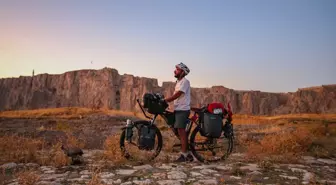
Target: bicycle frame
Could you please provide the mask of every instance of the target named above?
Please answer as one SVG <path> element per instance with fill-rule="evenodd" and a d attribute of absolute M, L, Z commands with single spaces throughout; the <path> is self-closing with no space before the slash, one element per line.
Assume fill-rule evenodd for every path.
<path fill-rule="evenodd" d="M 206 107 L 198 108 L 191 107 L 192 116 L 188 118 L 189 123 L 188 127 L 186 127 L 188 147 L 199 161 L 203 161 L 205 160 L 202 155 L 197 152 L 204 151 L 211 151 L 213 156 L 217 155 L 215 149 L 223 147 L 217 145 L 217 141 L 216 138 L 211 138 L 204 136 L 206 141 L 199 141 L 195 139 L 197 134 L 199 133 L 203 136 L 201 132 L 201 126 L 200 126 L 202 118 L 204 111 L 206 111 Z M 158 115 L 162 116 L 167 124 L 171 129 L 177 138 L 180 139 L 178 132 L 178 129 L 173 127 L 173 120 L 175 120 L 174 116 L 174 112 L 169 111 L 165 110 L 165 111 L 159 113 L 153 114 L 147 111 L 141 104 L 139 99 L 137 99 L 138 104 L 140 107 L 143 114 L 146 118 L 151 121 L 142 120 L 134 124 L 128 124 L 121 129 L 124 129 L 120 137 L 120 146 L 122 151 L 126 158 L 132 158 L 125 149 L 124 143 L 127 137 L 127 129 L 132 128 L 136 126 L 144 124 L 145 125 L 150 125 L 157 130 L 158 134 L 158 141 L 159 143 L 154 156 L 153 155 L 153 160 L 160 153 L 162 146 L 163 141 L 162 136 L 160 131 L 155 124 L 155 119 L 156 121 Z M 224 151 L 224 155 L 219 158 L 212 160 L 215 161 L 220 160 L 224 157 L 228 156 L 232 152 L 233 142 L 230 132 L 228 137 L 224 134 L 224 135 L 217 139 L 228 138 L 224 142 L 228 142 L 228 147 L 225 147 Z M 229 116 L 227 120 L 230 124 L 232 119 L 228 113 Z M 181 146 L 181 144 L 174 144 L 173 148 Z M 136 146 L 139 145 L 131 141 L 130 143 Z M 147 115 L 149 114 L 155 115 L 154 117 Z M 192 128 L 195 123 L 196 127 Z M 232 131 L 232 137 L 233 135 L 233 129 Z"/>
<path fill-rule="evenodd" d="M 168 113 L 169 114 L 173 114 L 173 112 L 166 111 L 162 114 L 155 114 L 153 118 L 147 115 L 146 112 L 141 104 L 139 99 L 137 99 L 138 104 L 140 107 L 145 117 L 150 120 L 151 124 L 155 124 L 154 123 L 158 115 L 166 117 Z M 190 132 L 193 125 L 194 124 L 198 125 L 196 120 L 198 119 L 197 112 L 194 112 L 194 116 L 193 114 L 192 118 L 188 118 L 188 121 L 190 121 L 190 125 L 188 129 L 186 130 L 188 138 L 190 133 Z M 178 132 L 176 128 L 172 127 L 172 130 L 176 137 L 179 138 Z M 171 127 L 171 125 L 169 125 L 167 121 L 165 121 L 168 126 Z"/>

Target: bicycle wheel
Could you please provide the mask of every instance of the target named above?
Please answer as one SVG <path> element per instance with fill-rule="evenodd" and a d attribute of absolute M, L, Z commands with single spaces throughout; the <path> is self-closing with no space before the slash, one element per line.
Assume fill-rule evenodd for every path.
<path fill-rule="evenodd" d="M 225 137 L 223 134 L 220 138 L 211 138 L 205 137 L 201 134 L 201 130 L 199 126 L 196 126 L 194 130 L 192 132 L 190 138 L 190 147 L 191 151 L 196 158 L 201 162 L 214 162 L 222 160 L 225 160 L 229 155 L 232 152 L 233 142 L 232 136 Z"/>
<path fill-rule="evenodd" d="M 229 153 L 230 154 L 232 153 L 234 144 L 234 138 L 235 140 L 234 133 L 233 124 L 229 122 L 226 122 L 223 129 L 224 129 L 224 135 L 225 137 L 230 139 L 232 140 L 232 144 L 230 144 Z"/>
<path fill-rule="evenodd" d="M 124 128 L 121 134 L 120 139 L 120 146 L 121 152 L 124 157 L 129 160 L 136 161 L 150 161 L 154 159 L 158 156 L 161 151 L 162 147 L 162 136 L 160 131 L 157 127 L 157 126 L 153 124 L 151 125 L 149 121 L 142 120 L 140 121 L 135 121 L 134 124 L 132 131 L 133 131 L 133 135 L 130 141 L 126 141 L 126 129 Z M 149 128 L 153 129 L 155 132 L 155 144 L 153 148 L 147 149 L 139 145 L 139 141 L 140 133 L 139 129 L 143 126 L 147 126 Z"/>

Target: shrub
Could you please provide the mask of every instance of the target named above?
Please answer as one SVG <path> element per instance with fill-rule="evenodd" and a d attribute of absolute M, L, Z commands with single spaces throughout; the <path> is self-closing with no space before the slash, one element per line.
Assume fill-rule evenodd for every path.
<path fill-rule="evenodd" d="M 282 132 L 270 135 L 266 135 L 260 142 L 253 141 L 247 142 L 247 157 L 255 159 L 263 159 L 266 157 L 273 157 L 273 160 L 294 160 L 301 155 L 306 152 L 312 143 L 313 139 L 312 140 L 311 133 L 306 129 L 298 129 L 292 132 Z"/>
<path fill-rule="evenodd" d="M 36 172 L 32 171 L 23 171 L 25 172 L 20 172 L 16 174 L 17 179 L 19 184 L 22 185 L 33 185 L 37 184 L 37 183 L 40 179 L 40 177 Z"/>
<path fill-rule="evenodd" d="M 2 164 L 8 162 L 24 163 L 31 162 L 38 162 L 39 154 L 38 156 L 38 151 L 42 149 L 44 144 L 42 140 L 17 136 L 11 135 L 13 136 L 1 136 L 0 139 L 0 164 Z"/>

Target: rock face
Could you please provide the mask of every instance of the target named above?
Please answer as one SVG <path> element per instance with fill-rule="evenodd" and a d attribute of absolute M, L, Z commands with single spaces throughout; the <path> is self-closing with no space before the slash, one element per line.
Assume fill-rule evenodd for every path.
<path fill-rule="evenodd" d="M 16 110 L 46 108 L 67 107 L 78 107 L 101 108 L 115 109 L 127 111 L 139 111 L 136 100 L 137 98 L 141 98 L 145 92 L 160 92 L 167 96 L 172 95 L 174 90 L 174 82 L 164 82 L 161 88 L 156 79 L 140 77 L 135 77 L 131 75 L 120 75 L 116 69 L 106 68 L 100 70 L 86 70 L 72 71 L 57 75 L 42 74 L 31 77 L 8 78 L 0 79 L 0 110 Z M 296 92 L 284 93 L 272 93 L 256 91 L 238 91 L 220 86 L 214 86 L 210 88 L 192 88 L 191 92 L 192 100 L 192 106 L 200 106 L 214 101 L 226 103 L 230 102 L 232 109 L 235 113 L 261 115 L 270 115 L 296 113 L 336 113 L 336 84 L 300 89 Z"/>

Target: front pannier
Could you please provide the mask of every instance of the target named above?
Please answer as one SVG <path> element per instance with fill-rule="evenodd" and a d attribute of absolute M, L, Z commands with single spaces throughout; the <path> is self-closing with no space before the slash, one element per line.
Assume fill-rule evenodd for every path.
<path fill-rule="evenodd" d="M 139 137 L 138 144 L 139 149 L 144 150 L 150 150 L 154 149 L 155 144 L 155 140 L 156 132 L 155 128 L 149 125 L 143 125 L 138 129 L 139 133 Z"/>

